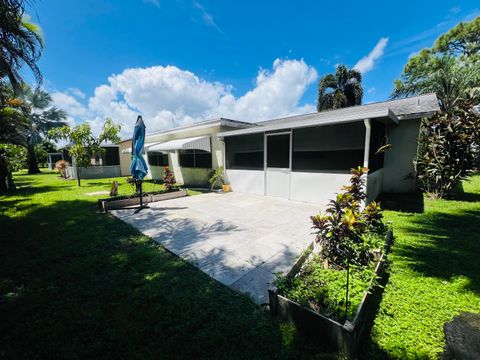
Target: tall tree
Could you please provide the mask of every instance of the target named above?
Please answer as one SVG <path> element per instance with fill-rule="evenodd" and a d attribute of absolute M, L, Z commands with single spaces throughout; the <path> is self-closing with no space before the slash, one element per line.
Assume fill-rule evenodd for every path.
<path fill-rule="evenodd" d="M 119 143 L 120 139 L 119 135 L 121 127 L 113 122 L 111 118 L 107 118 L 100 134 L 96 137 L 92 134 L 90 126 L 88 123 L 84 123 L 71 128 L 67 126 L 50 130 L 49 134 L 52 138 L 57 140 L 62 139 L 69 141 L 70 143 L 69 153 L 75 164 L 77 171 L 78 186 L 81 186 L 81 169 L 90 166 L 92 156 L 103 154 L 104 150 L 100 147 L 103 142 Z"/>
<path fill-rule="evenodd" d="M 361 83 L 362 81 L 362 76 L 360 72 L 353 69 L 349 69 L 344 65 L 339 65 L 336 69 L 335 74 L 329 74 L 321 78 L 318 85 L 318 92 L 317 111 L 322 111 L 326 110 L 343 108 L 362 104 L 363 90 Z"/>
<path fill-rule="evenodd" d="M 459 100 L 466 97 L 471 90 L 480 86 L 480 16 L 468 23 L 461 23 L 439 37 L 435 42 L 432 48 L 423 49 L 418 55 L 411 57 L 405 66 L 399 79 L 395 80 L 392 97 L 396 98 L 405 96 L 435 92 L 442 104 L 445 111 L 451 113 Z"/>
<path fill-rule="evenodd" d="M 46 92 L 39 88 L 32 89 L 24 85 L 23 97 L 25 102 L 24 111 L 28 121 L 28 126 L 26 136 L 26 140 L 28 159 L 28 173 L 31 174 L 39 173 L 38 162 L 36 154 L 36 146 L 42 142 L 48 135 L 48 131 L 54 128 L 65 126 L 66 113 L 52 105 L 52 97 Z"/>
<path fill-rule="evenodd" d="M 43 48 L 43 40 L 40 27 L 29 20 L 29 16 L 25 14 L 25 1 L 21 0 L 0 0 L 0 78 L 8 77 L 9 81 L 17 94 L 22 88 L 23 79 L 19 71 L 25 64 L 31 69 L 39 85 L 42 80 L 42 75 L 36 63 L 41 55 Z"/>

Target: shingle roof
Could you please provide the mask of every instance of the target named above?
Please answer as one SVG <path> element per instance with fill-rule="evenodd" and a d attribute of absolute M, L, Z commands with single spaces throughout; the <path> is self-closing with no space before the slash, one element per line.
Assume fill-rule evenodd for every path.
<path fill-rule="evenodd" d="M 426 94 L 402 99 L 380 102 L 340 109 L 275 119 L 257 122 L 257 126 L 244 129 L 225 132 L 218 134 L 220 136 L 231 136 L 252 133 L 290 128 L 294 128 L 330 124 L 368 119 L 380 118 L 389 119 L 396 122 L 403 119 L 416 118 L 429 115 L 440 110 L 437 98 L 435 94 Z"/>

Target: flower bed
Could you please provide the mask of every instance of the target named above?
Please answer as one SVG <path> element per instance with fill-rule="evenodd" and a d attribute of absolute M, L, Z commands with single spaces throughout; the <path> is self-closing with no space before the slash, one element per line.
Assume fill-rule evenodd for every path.
<path fill-rule="evenodd" d="M 349 186 L 344 187 L 345 192 L 338 195 L 336 199 L 330 202 L 325 214 L 321 214 L 311 217 L 313 226 L 317 231 L 317 236 L 309 251 L 302 256 L 287 276 L 278 278 L 275 283 L 276 288 L 269 290 L 271 312 L 285 320 L 295 323 L 298 329 L 319 337 L 326 345 L 330 345 L 334 350 L 341 351 L 349 357 L 353 358 L 362 335 L 375 312 L 375 304 L 382 287 L 378 286 L 383 274 L 386 253 L 392 239 L 392 232 L 383 224 L 380 206 L 374 202 L 362 207 L 366 197 L 364 192 L 367 169 L 359 168 L 353 171 Z"/>

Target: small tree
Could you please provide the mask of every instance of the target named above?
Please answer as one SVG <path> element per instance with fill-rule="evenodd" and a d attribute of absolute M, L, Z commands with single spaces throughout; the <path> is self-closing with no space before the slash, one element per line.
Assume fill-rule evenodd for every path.
<path fill-rule="evenodd" d="M 474 110 L 475 101 L 462 99 L 452 113 L 439 113 L 428 119 L 424 118 L 419 139 L 419 152 L 418 157 L 414 164 L 421 189 L 434 198 L 443 198 L 449 195 L 456 185 L 469 176 L 473 171 L 480 155 L 480 116 Z"/>
<path fill-rule="evenodd" d="M 69 165 L 68 161 L 64 160 L 60 160 L 55 163 L 55 170 L 57 170 L 60 176 L 66 179 L 66 170 L 68 165 Z"/>
<path fill-rule="evenodd" d="M 168 166 L 165 166 L 164 169 L 164 176 L 163 178 L 164 182 L 164 186 L 167 191 L 171 191 L 174 186 L 175 186 L 176 182 L 173 172 L 171 172 Z"/>
<path fill-rule="evenodd" d="M 74 161 L 77 171 L 78 186 L 81 186 L 80 177 L 81 179 L 81 168 L 87 167 L 91 165 L 91 156 L 100 155 L 104 153 L 104 149 L 101 148 L 101 144 L 108 141 L 114 143 L 120 142 L 119 134 L 121 127 L 115 124 L 111 118 L 106 118 L 102 131 L 98 137 L 93 136 L 91 130 L 89 123 L 80 124 L 73 128 L 66 126 L 54 129 L 49 132 L 49 135 L 54 139 L 63 139 L 69 141 L 71 145 L 68 151 Z"/>

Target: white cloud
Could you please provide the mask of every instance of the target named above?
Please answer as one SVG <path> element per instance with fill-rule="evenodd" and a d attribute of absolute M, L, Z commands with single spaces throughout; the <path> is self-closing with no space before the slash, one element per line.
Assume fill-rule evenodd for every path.
<path fill-rule="evenodd" d="M 204 23 L 206 25 L 215 29 L 220 33 L 222 33 L 222 31 L 218 25 L 216 24 L 212 15 L 206 11 L 203 5 L 196 1 L 193 1 L 193 6 L 200 11 L 201 16 Z"/>
<path fill-rule="evenodd" d="M 371 94 L 376 92 L 376 88 L 375 87 L 371 87 L 367 89 L 367 94 Z"/>
<path fill-rule="evenodd" d="M 375 46 L 370 52 L 370 53 L 361 59 L 355 64 L 354 68 L 364 74 L 373 69 L 375 65 L 375 63 L 379 58 L 383 56 L 384 50 L 387 45 L 388 41 L 388 37 L 384 37 L 379 40 Z"/>
<path fill-rule="evenodd" d="M 115 121 L 122 124 L 122 136 L 130 137 L 137 114 L 142 114 L 149 131 L 160 130 L 193 123 L 203 120 L 224 117 L 253 122 L 278 117 L 316 111 L 313 103 L 301 106 L 299 102 L 307 89 L 317 78 L 317 71 L 302 60 L 287 60 L 275 59 L 271 70 L 259 69 L 254 87 L 241 96 L 235 96 L 231 85 L 203 80 L 193 73 L 174 66 L 156 66 L 145 68 L 130 68 L 108 78 L 108 83 L 98 86 L 85 104 L 80 103 L 75 97 L 66 93 L 52 93 L 55 104 L 66 111 L 79 122 L 88 121 L 95 132 L 100 131 L 105 117 L 110 117 Z"/>
<path fill-rule="evenodd" d="M 144 0 L 145 3 L 148 3 L 153 5 L 157 7 L 160 7 L 160 1 L 158 0 Z"/>

